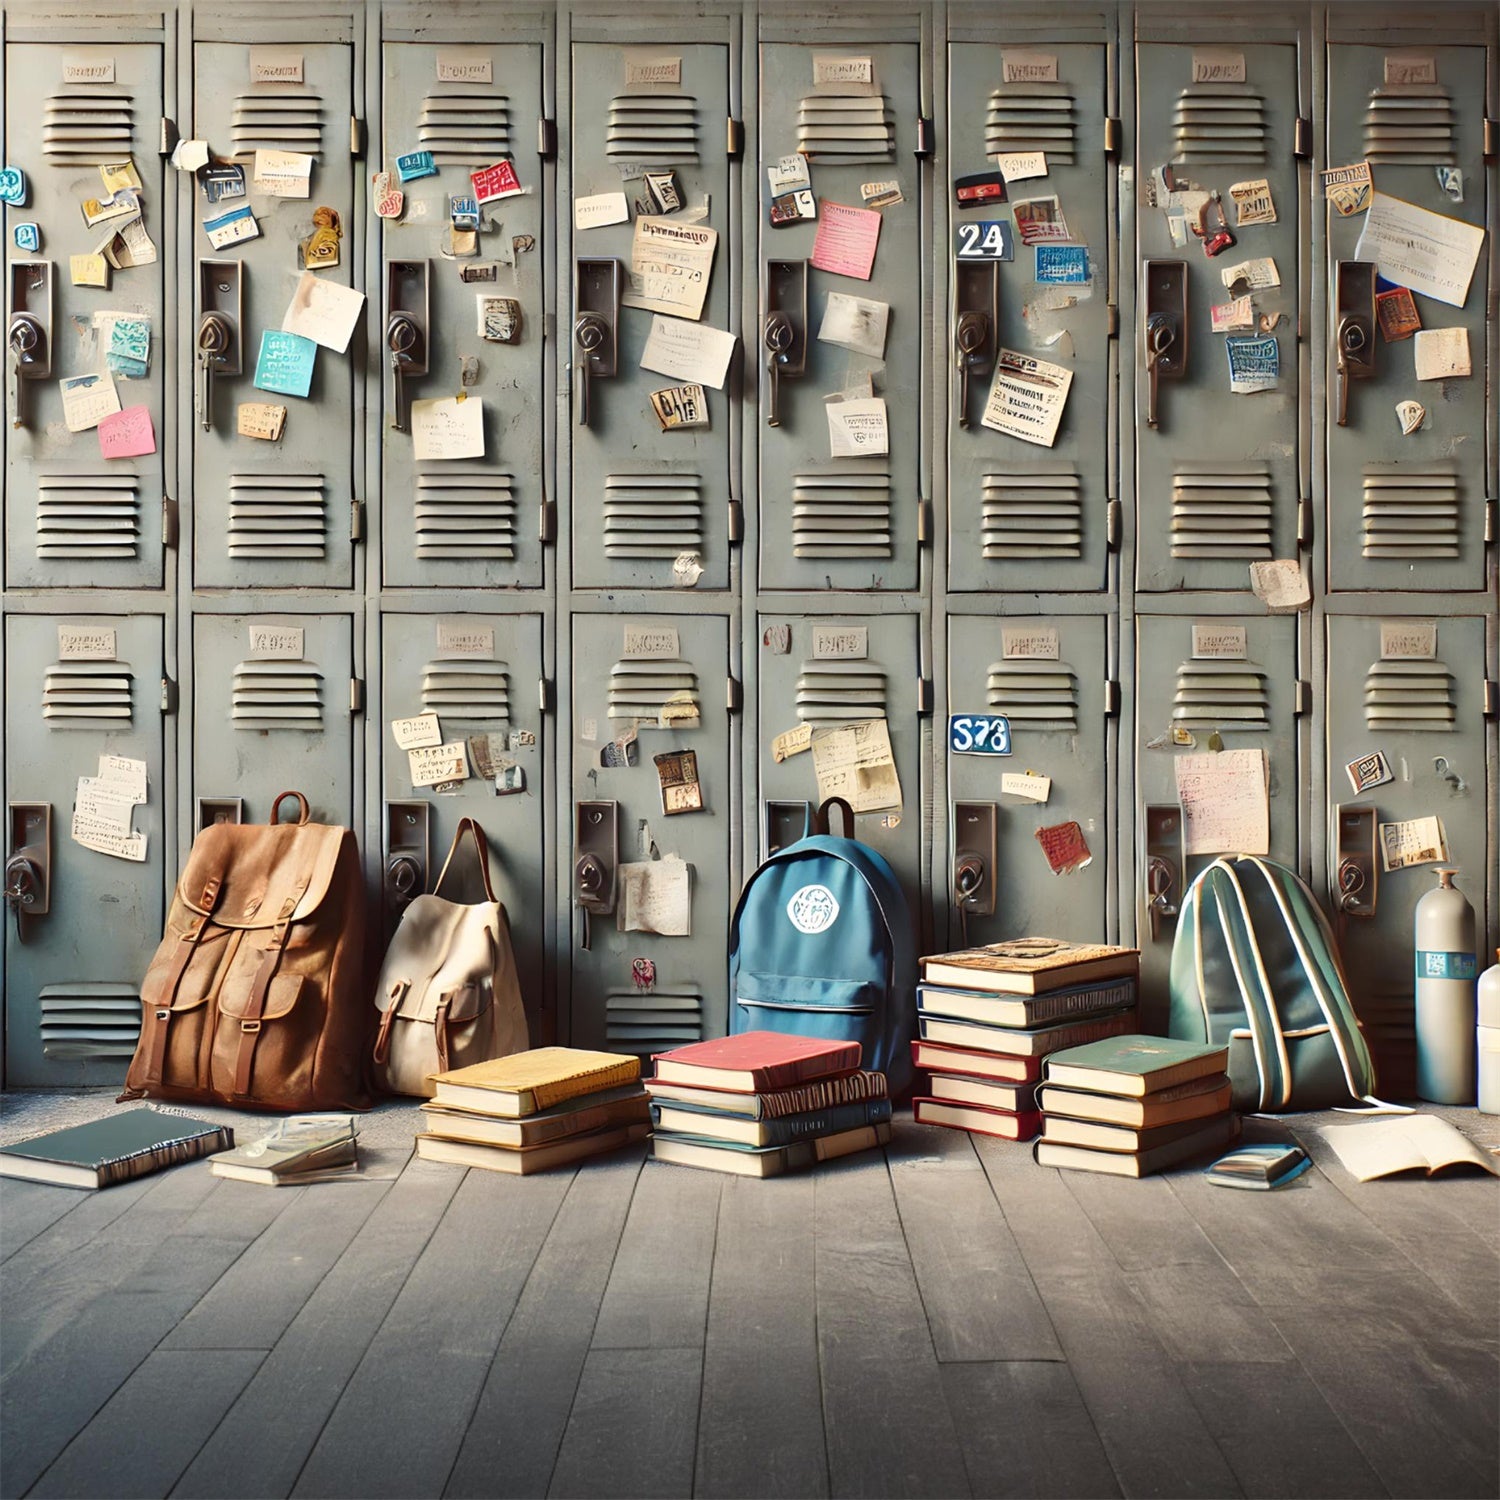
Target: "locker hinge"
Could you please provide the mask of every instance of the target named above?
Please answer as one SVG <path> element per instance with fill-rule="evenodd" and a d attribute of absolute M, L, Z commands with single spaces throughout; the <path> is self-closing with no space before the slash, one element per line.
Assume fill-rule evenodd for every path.
<path fill-rule="evenodd" d="M 742 503 L 736 500 L 730 500 L 727 504 L 727 538 L 730 545 L 737 545 L 743 542 L 744 512 Z"/>
<path fill-rule="evenodd" d="M 934 521 L 932 503 L 930 499 L 921 499 L 918 505 L 918 514 L 917 537 L 919 545 L 930 545 L 933 539 Z"/>
<path fill-rule="evenodd" d="M 744 139 L 745 133 L 743 121 L 732 118 L 726 118 L 726 148 L 727 156 L 732 160 L 740 158 L 744 150 Z"/>
<path fill-rule="evenodd" d="M 1492 679 L 1486 679 L 1484 685 L 1484 713 L 1486 717 L 1495 717 L 1500 716 L 1500 681 Z"/>
<path fill-rule="evenodd" d="M 932 117 L 918 117 L 916 123 L 916 143 L 913 155 L 919 159 L 931 158 L 935 150 L 935 125 Z"/>
<path fill-rule="evenodd" d="M 918 677 L 916 685 L 917 710 L 918 716 L 929 716 L 933 710 L 933 687 L 931 679 L 924 677 Z"/>
<path fill-rule="evenodd" d="M 1104 701 L 1106 717 L 1113 718 L 1119 716 L 1121 701 L 1120 682 L 1111 678 L 1104 683 L 1105 691 Z"/>
<path fill-rule="evenodd" d="M 1107 307 L 1107 325 L 1106 332 L 1108 338 L 1119 338 L 1119 309 L 1117 304 L 1111 302 Z"/>
<path fill-rule="evenodd" d="M 1112 551 L 1118 549 L 1122 543 L 1123 523 L 1123 504 L 1117 499 L 1112 499 L 1107 502 L 1106 511 L 1106 523 L 1107 545 Z"/>
<path fill-rule="evenodd" d="M 168 496 L 164 495 L 162 501 L 162 518 L 161 525 L 162 545 L 164 549 L 174 549 L 179 545 L 180 529 L 179 509 L 177 503 Z"/>
<path fill-rule="evenodd" d="M 356 159 L 361 159 L 365 153 L 365 133 L 363 120 L 355 116 L 351 116 L 349 123 L 350 130 L 349 141 L 350 157 Z"/>
<path fill-rule="evenodd" d="M 350 502 L 350 540 L 353 545 L 365 541 L 365 508 L 363 503 L 355 499 Z"/>
<path fill-rule="evenodd" d="M 1485 117 L 1483 124 L 1483 154 L 1486 159 L 1492 159 L 1500 155 L 1500 119 Z"/>
<path fill-rule="evenodd" d="M 179 135 L 175 122 L 170 118 L 163 116 L 160 121 L 158 154 L 162 157 L 169 157 L 176 148 L 179 142 Z"/>
<path fill-rule="evenodd" d="M 538 508 L 538 538 L 541 544 L 548 546 L 556 542 L 556 503 L 549 500 L 541 502 Z"/>
<path fill-rule="evenodd" d="M 544 117 L 538 119 L 537 154 L 541 159 L 550 160 L 555 157 L 557 150 L 557 128 L 555 119 Z"/>
<path fill-rule="evenodd" d="M 1123 149 L 1123 124 L 1120 117 L 1104 117 L 1104 153 L 1108 156 L 1119 156 Z"/>
<path fill-rule="evenodd" d="M 1298 501 L 1297 522 L 1297 539 L 1300 546 L 1307 547 L 1311 545 L 1313 540 L 1313 509 L 1311 500 L 1305 496 Z"/>
<path fill-rule="evenodd" d="M 1488 500 L 1485 506 L 1485 542 L 1490 543 L 1500 541 L 1500 500 Z"/>
<path fill-rule="evenodd" d="M 726 707 L 729 713 L 734 714 L 741 712 L 743 695 L 742 684 L 737 678 L 730 676 L 726 678 Z"/>
<path fill-rule="evenodd" d="M 538 681 L 538 710 L 544 715 L 549 714 L 552 710 L 551 682 L 542 676 Z"/>
<path fill-rule="evenodd" d="M 178 713 L 179 691 L 177 682 L 163 674 L 160 683 L 161 690 L 160 699 L 160 710 L 163 715 L 170 715 Z"/>
<path fill-rule="evenodd" d="M 1295 120 L 1294 131 L 1294 158 L 1299 159 L 1310 159 L 1313 154 L 1313 121 L 1309 118 L 1299 117 Z"/>
<path fill-rule="evenodd" d="M 365 684 L 363 680 L 357 677 L 351 677 L 350 681 L 349 702 L 349 710 L 352 716 L 364 713 L 365 701 Z"/>
<path fill-rule="evenodd" d="M 1298 717 L 1304 716 L 1310 712 L 1312 698 L 1310 681 L 1299 679 L 1294 683 L 1294 715 Z"/>

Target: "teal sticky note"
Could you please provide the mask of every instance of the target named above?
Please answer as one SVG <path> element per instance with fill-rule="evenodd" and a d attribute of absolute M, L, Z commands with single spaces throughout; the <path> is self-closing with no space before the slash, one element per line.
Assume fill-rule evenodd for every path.
<path fill-rule="evenodd" d="M 291 396 L 308 397 L 318 348 L 314 341 L 297 334 L 276 330 L 263 331 L 253 384 L 258 389 Z"/>

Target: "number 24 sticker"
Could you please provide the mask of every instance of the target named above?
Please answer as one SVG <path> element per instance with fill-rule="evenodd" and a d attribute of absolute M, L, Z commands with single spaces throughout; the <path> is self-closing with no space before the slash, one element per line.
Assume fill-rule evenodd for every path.
<path fill-rule="evenodd" d="M 949 749 L 953 754 L 1010 755 L 1012 751 L 1009 721 L 1005 716 L 987 715 L 960 715 L 949 718 Z"/>
<path fill-rule="evenodd" d="M 955 255 L 960 259 L 975 259 L 1012 260 L 1014 252 L 1011 227 L 1006 223 L 1001 221 L 978 221 L 958 224 L 956 231 Z"/>

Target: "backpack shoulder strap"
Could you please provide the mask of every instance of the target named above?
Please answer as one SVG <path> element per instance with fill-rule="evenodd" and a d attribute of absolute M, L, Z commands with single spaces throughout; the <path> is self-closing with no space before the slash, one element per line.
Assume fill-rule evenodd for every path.
<path fill-rule="evenodd" d="M 1209 869 L 1221 872 L 1223 879 L 1214 882 L 1217 913 L 1225 945 L 1244 1003 L 1260 1080 L 1260 1108 L 1280 1108 L 1289 1099 L 1292 1079 L 1290 1062 L 1272 987 L 1255 936 L 1254 921 L 1243 885 L 1231 861 L 1220 858 Z M 1233 901 L 1233 907 L 1226 913 L 1226 900 Z"/>

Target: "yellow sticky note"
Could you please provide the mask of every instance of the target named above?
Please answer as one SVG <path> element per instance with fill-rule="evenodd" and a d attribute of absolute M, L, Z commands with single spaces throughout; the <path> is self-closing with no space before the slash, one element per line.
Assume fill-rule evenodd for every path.
<path fill-rule="evenodd" d="M 78 286 L 109 287 L 109 268 L 103 254 L 79 254 L 70 257 L 70 271 L 72 284 Z"/>

